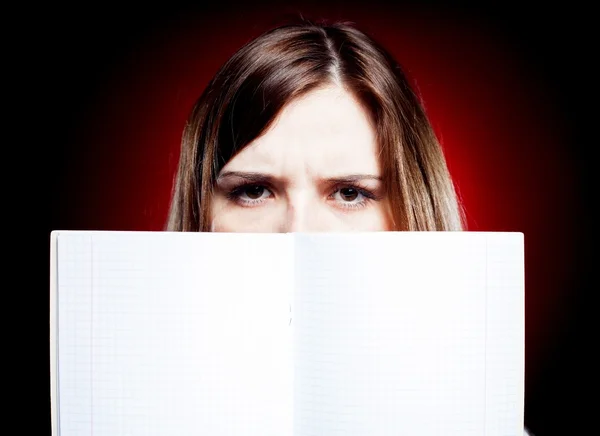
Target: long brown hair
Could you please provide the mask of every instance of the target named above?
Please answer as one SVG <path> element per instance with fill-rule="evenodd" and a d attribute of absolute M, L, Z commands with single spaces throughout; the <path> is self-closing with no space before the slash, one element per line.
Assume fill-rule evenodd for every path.
<path fill-rule="evenodd" d="M 442 150 L 420 101 L 400 66 L 380 44 L 349 23 L 318 24 L 304 20 L 299 23 L 286 24 L 267 31 L 238 50 L 220 69 L 197 101 L 184 128 L 179 164 L 166 229 L 173 231 L 209 231 L 211 197 L 215 181 L 221 168 L 238 152 L 266 131 L 285 105 L 296 98 L 312 90 L 330 84 L 338 84 L 355 96 L 372 117 L 378 142 L 383 175 L 395 230 L 462 230 L 464 222 L 462 212 Z"/>

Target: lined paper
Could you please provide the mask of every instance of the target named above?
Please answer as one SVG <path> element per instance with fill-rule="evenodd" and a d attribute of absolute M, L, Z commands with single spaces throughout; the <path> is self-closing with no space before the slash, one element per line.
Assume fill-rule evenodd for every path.
<path fill-rule="evenodd" d="M 500 436 L 523 434 L 524 360 L 524 272 L 523 235 L 519 233 L 454 232 L 417 232 L 260 234 L 54 231 L 53 320 L 53 406 L 54 436 L 87 435 L 279 435 L 302 436 L 325 435 Z"/>
<path fill-rule="evenodd" d="M 513 435 L 522 433 L 522 360 L 519 332 L 523 331 L 522 304 L 522 256 L 518 255 L 519 236 L 493 236 L 483 233 L 381 233 L 348 237 L 338 234 L 323 236 L 306 235 L 297 240 L 295 310 L 295 435 L 441 435 L 450 436 Z"/>
<path fill-rule="evenodd" d="M 290 251 L 289 240 L 278 238 L 210 238 L 179 234 L 84 233 L 58 235 L 58 303 L 59 311 L 58 358 L 60 435 L 185 435 L 212 434 L 282 435 L 291 433 L 291 359 L 289 319 L 289 256 L 273 255 Z"/>
<path fill-rule="evenodd" d="M 486 315 L 487 319 L 486 342 L 486 436 L 520 435 L 523 433 L 524 411 L 524 340 L 525 305 L 524 300 L 524 247 L 523 234 L 515 234 L 508 237 L 501 233 L 488 233 L 487 238 L 487 306 Z"/>

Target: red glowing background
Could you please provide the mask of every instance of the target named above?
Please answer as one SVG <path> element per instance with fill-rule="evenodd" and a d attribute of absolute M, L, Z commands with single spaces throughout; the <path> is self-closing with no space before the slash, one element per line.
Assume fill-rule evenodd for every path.
<path fill-rule="evenodd" d="M 301 12 L 308 17 L 350 20 L 373 35 L 399 60 L 422 96 L 435 129 L 443 145 L 457 187 L 465 206 L 470 230 L 524 232 L 526 250 L 526 422 L 536 434 L 562 422 L 550 417 L 566 406 L 563 385 L 555 380 L 575 367 L 555 363 L 575 348 L 565 345 L 583 288 L 583 258 L 586 178 L 579 148 L 575 145 L 576 127 L 567 109 L 569 96 L 541 54 L 523 32 L 508 28 L 492 15 L 439 8 L 389 8 L 369 1 L 369 7 L 328 2 L 318 7 L 307 4 L 282 7 L 236 6 L 235 12 L 230 8 L 180 10 L 163 15 L 157 10 L 145 21 L 134 15 L 100 14 L 105 20 L 86 32 L 86 22 L 71 25 L 84 40 L 77 49 L 68 34 L 57 37 L 55 95 L 48 108 L 68 106 L 68 110 L 56 109 L 60 146 L 53 153 L 51 229 L 162 230 L 165 221 L 183 126 L 194 102 L 217 69 L 238 48 L 288 13 Z M 552 395 L 559 396 L 557 405 L 546 398 Z"/>

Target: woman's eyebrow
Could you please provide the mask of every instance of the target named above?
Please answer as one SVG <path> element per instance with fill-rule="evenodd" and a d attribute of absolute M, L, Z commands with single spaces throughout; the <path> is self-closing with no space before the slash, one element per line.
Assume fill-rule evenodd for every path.
<path fill-rule="evenodd" d="M 338 176 L 334 177 L 325 179 L 330 182 L 339 183 L 352 183 L 364 180 L 369 180 L 382 181 L 382 177 L 376 175 L 370 174 L 350 174 L 346 175 Z"/>
<path fill-rule="evenodd" d="M 274 183 L 278 181 L 278 178 L 270 174 L 254 172 L 232 171 L 226 171 L 217 176 L 217 182 L 230 178 L 239 178 L 251 183 L 264 183 L 269 182 Z M 382 181 L 382 177 L 372 174 L 348 174 L 332 177 L 324 177 L 320 179 L 325 182 L 338 184 L 345 183 L 355 183 L 359 181 L 372 180 L 380 182 Z"/>
<path fill-rule="evenodd" d="M 274 181 L 275 177 L 271 175 L 263 173 L 252 172 L 230 171 L 226 171 L 217 176 L 217 182 L 224 179 L 231 178 L 240 178 L 245 180 L 251 183 L 256 182 Z"/>

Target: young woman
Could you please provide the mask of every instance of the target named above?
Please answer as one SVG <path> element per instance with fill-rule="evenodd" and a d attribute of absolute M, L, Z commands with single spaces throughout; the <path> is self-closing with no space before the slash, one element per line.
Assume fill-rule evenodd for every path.
<path fill-rule="evenodd" d="M 240 49 L 217 73 L 197 102 L 186 125 L 167 228 L 176 231 L 263 231 L 268 232 L 358 230 L 460 230 L 464 227 L 461 210 L 442 150 L 419 99 L 399 66 L 383 48 L 359 30 L 347 24 L 319 25 L 303 22 L 279 27 L 267 32 Z"/>

